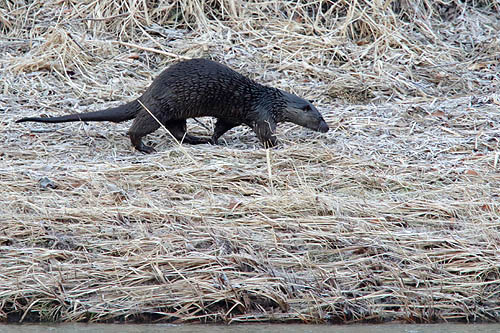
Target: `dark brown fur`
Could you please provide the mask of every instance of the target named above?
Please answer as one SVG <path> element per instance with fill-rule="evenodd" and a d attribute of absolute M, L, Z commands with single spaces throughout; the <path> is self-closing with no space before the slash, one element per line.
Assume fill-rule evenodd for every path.
<path fill-rule="evenodd" d="M 174 64 L 162 72 L 139 98 L 123 105 L 101 111 L 46 118 L 22 118 L 16 122 L 28 121 L 54 123 L 76 121 L 106 121 L 119 122 L 135 119 L 128 132 L 133 145 L 137 150 L 148 153 L 155 150 L 143 144 L 142 138 L 160 127 L 159 122 L 165 126 L 177 140 L 192 144 L 211 143 L 215 144 L 222 135 L 233 127 L 244 124 L 252 128 L 265 147 L 274 146 L 277 142 L 275 132 L 277 123 L 288 121 L 321 132 L 327 132 L 329 128 L 318 110 L 309 102 L 297 96 L 278 89 L 261 85 L 223 65 L 206 59 L 194 59 Z M 209 116 L 217 118 L 213 135 L 210 139 L 196 137 L 186 133 L 186 118 Z M 155 121 L 148 110 L 159 120 Z M 141 103 L 148 109 L 144 109 Z"/>

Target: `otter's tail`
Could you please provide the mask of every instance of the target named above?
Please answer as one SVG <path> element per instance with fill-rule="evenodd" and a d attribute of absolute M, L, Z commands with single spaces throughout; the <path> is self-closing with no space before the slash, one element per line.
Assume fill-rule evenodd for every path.
<path fill-rule="evenodd" d="M 135 118 L 142 107 L 136 100 L 117 107 L 109 108 L 104 110 L 93 112 L 74 114 L 56 117 L 28 117 L 17 120 L 16 123 L 27 122 L 57 123 L 79 121 L 109 121 L 117 123 L 129 120 Z"/>

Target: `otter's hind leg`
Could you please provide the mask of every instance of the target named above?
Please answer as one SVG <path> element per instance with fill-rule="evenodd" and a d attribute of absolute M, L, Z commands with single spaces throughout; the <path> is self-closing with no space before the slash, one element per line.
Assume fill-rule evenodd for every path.
<path fill-rule="evenodd" d="M 152 118 L 150 114 L 143 109 L 137 116 L 134 120 L 133 123 L 128 132 L 130 138 L 133 146 L 139 151 L 146 153 L 152 153 L 156 151 L 152 147 L 145 145 L 142 141 L 142 137 L 157 130 L 161 126 L 156 120 Z"/>
<path fill-rule="evenodd" d="M 180 142 L 191 144 L 204 144 L 209 142 L 209 138 L 203 138 L 194 136 L 186 133 L 187 127 L 186 123 L 186 119 L 182 119 L 178 120 L 174 120 L 166 122 L 165 126 L 176 139 Z"/>

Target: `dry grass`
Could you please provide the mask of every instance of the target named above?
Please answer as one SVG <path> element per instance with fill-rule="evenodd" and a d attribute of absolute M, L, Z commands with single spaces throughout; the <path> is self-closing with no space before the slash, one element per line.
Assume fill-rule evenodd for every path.
<path fill-rule="evenodd" d="M 165 2 L 132 0 L 82 1 L 3 1 L 0 7 L 0 141 L 0 320 L 238 322 L 265 321 L 338 322 L 402 320 L 408 322 L 430 322 L 446 320 L 496 321 L 500 319 L 500 109 L 499 82 L 500 21 L 498 1 L 291 1 L 182 0 Z M 280 126 L 281 147 L 266 152 L 248 129 L 238 128 L 225 135 L 222 146 L 177 146 L 161 130 L 149 137 L 159 152 L 148 157 L 132 150 L 125 134 L 128 124 L 16 124 L 12 121 L 23 116 L 102 109 L 137 97 L 160 71 L 175 60 L 192 57 L 211 57 L 258 80 L 314 100 L 333 129 L 324 136 L 292 125 Z M 209 135 L 208 129 L 194 122 L 189 125 L 194 133 Z M 213 121 L 201 119 L 210 130 Z"/>

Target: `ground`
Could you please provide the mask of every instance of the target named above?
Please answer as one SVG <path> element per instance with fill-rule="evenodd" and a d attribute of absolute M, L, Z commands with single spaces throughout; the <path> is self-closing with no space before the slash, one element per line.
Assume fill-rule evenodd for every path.
<path fill-rule="evenodd" d="M 475 4 L 458 1 L 423 1 L 413 8 L 404 1 L 375 2 L 273 1 L 178 1 L 144 7 L 145 2 L 132 0 L 35 2 L 9 1 L 0 7 L 0 112 L 0 321 L 56 321 L 267 322 L 344 323 L 398 320 L 407 322 L 464 321 L 498 321 L 500 317 L 500 183 L 499 6 L 492 0 Z M 25 116 L 56 115 L 107 108 L 137 98 L 161 70 L 180 59 L 203 56 L 225 64 L 259 82 L 286 90 L 313 101 L 332 129 L 324 135 L 290 124 L 278 127 L 279 147 L 264 150 L 250 129 L 241 127 L 228 132 L 218 145 L 178 145 L 161 129 L 147 137 L 158 153 L 147 155 L 134 151 L 126 134 L 130 123 L 15 124 L 15 120 Z M 214 120 L 203 118 L 189 123 L 189 131 L 210 137 Z"/>

